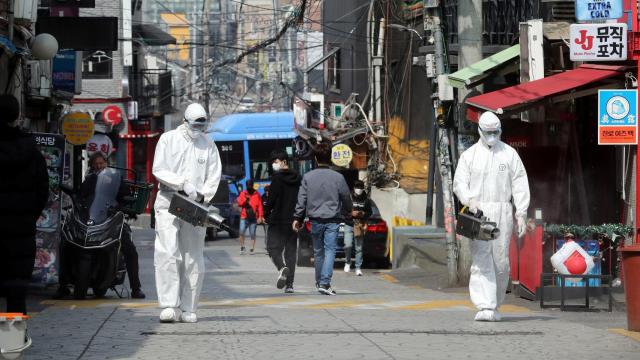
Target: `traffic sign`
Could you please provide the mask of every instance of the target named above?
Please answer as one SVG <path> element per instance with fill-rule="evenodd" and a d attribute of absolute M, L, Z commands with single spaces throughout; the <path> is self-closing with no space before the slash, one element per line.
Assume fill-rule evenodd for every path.
<path fill-rule="evenodd" d="M 344 144 L 338 144 L 332 147 L 332 163 L 337 166 L 344 167 L 348 167 L 353 158 L 353 153 L 351 149 L 348 145 Z"/>
<path fill-rule="evenodd" d="M 122 117 L 123 117 L 122 111 L 119 107 L 114 105 L 110 105 L 105 108 L 102 113 L 102 118 L 105 123 L 113 126 L 117 125 L 122 121 Z"/>
<path fill-rule="evenodd" d="M 64 116 L 63 120 L 62 131 L 65 136 L 66 141 L 74 145 L 83 145 L 94 135 L 94 122 L 88 114 L 80 112 L 73 112 Z"/>
<path fill-rule="evenodd" d="M 618 90 L 598 90 L 598 143 L 601 145 L 636 145 L 638 140 L 637 131 L 637 119 L 638 115 L 637 102 L 638 93 L 636 89 L 631 90 L 627 89 L 622 89 Z"/>

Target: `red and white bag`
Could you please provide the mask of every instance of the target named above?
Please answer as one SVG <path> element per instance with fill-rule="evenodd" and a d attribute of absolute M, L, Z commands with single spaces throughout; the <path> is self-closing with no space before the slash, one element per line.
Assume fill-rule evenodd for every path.
<path fill-rule="evenodd" d="M 560 274 L 571 275 L 583 275 L 589 273 L 595 265 L 592 257 L 579 245 L 573 241 L 567 241 L 551 258 L 551 262 L 553 266 Z M 580 281 L 580 278 L 575 278 L 573 279 L 566 279 L 570 281 Z"/>

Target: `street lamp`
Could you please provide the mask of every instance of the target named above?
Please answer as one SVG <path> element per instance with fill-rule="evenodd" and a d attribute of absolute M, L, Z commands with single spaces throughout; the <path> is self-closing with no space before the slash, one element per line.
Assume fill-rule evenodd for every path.
<path fill-rule="evenodd" d="M 416 34 L 419 37 L 421 41 L 424 41 L 424 37 L 416 30 L 412 28 L 403 25 L 397 24 L 388 24 L 387 27 L 390 28 L 402 31 L 408 32 L 412 32 Z M 430 43 L 434 42 L 433 41 L 432 42 L 430 38 Z"/>
<path fill-rule="evenodd" d="M 41 33 L 32 38 L 30 45 L 32 55 L 35 59 L 42 60 L 49 60 L 53 58 L 56 54 L 58 50 L 58 43 L 55 37 L 47 33 Z"/>

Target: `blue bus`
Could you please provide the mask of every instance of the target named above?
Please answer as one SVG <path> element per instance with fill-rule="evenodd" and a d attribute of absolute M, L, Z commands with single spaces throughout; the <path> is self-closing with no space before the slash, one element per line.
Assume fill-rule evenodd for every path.
<path fill-rule="evenodd" d="M 269 153 L 275 149 L 284 149 L 291 157 L 292 153 L 292 141 L 297 136 L 294 130 L 294 120 L 292 112 L 279 112 L 275 113 L 242 113 L 225 116 L 216 121 L 211 127 L 210 135 L 217 145 L 222 163 L 222 174 L 229 178 L 233 178 L 236 182 L 244 185 L 246 180 L 252 178 L 262 194 L 265 185 L 269 183 L 270 171 L 270 165 Z M 231 193 L 235 193 L 237 189 L 230 188 Z"/>
<path fill-rule="evenodd" d="M 294 130 L 294 118 L 292 112 L 279 112 L 275 113 L 242 113 L 227 115 L 214 122 L 209 132 L 209 136 L 215 141 L 221 158 L 223 179 L 228 185 L 228 192 L 224 189 L 218 191 L 214 199 L 215 205 L 221 208 L 221 214 L 228 218 L 232 227 L 237 226 L 238 222 L 237 210 L 233 211 L 233 206 L 240 191 L 240 186 L 245 187 L 247 179 L 253 179 L 255 185 L 260 193 L 264 194 L 264 187 L 269 184 L 271 166 L 269 157 L 272 150 L 277 149 L 284 149 L 292 159 L 293 152 L 293 139 L 297 136 Z M 302 173 L 311 169 L 311 161 L 307 160 L 295 161 L 291 160 L 291 166 Z M 223 210 L 225 203 L 229 204 L 229 211 Z"/>

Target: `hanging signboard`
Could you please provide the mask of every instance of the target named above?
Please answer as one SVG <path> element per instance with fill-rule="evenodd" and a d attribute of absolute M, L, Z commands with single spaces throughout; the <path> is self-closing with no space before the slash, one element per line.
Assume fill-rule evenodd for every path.
<path fill-rule="evenodd" d="M 332 163 L 337 166 L 344 167 L 348 167 L 351 162 L 353 158 L 353 153 L 351 149 L 348 145 L 344 144 L 337 144 L 332 147 Z"/>
<path fill-rule="evenodd" d="M 32 135 L 45 160 L 49 177 L 49 197 L 45 208 L 36 222 L 37 229 L 36 236 L 36 257 L 32 277 L 32 282 L 43 284 L 54 284 L 58 282 L 58 275 L 60 231 L 61 205 L 61 193 L 60 186 L 63 176 L 63 168 L 65 157 L 65 140 L 63 136 L 58 134 L 34 133 Z"/>
<path fill-rule="evenodd" d="M 575 0 L 575 7 L 576 17 L 578 21 L 588 21 L 612 19 L 617 19 L 623 16 L 623 0 Z"/>
<path fill-rule="evenodd" d="M 598 90 L 598 141 L 599 145 L 636 145 L 638 140 L 637 131 L 637 118 L 638 114 L 637 103 L 637 98 L 638 94 L 637 89 L 631 90 L 624 89 L 620 90 Z"/>
<path fill-rule="evenodd" d="M 123 115 L 122 111 L 119 106 L 114 105 L 106 106 L 102 112 L 102 120 L 107 124 L 114 126 L 118 125 L 122 121 Z"/>
<path fill-rule="evenodd" d="M 627 46 L 627 24 L 623 23 L 604 23 L 600 24 L 570 24 L 570 59 L 573 61 L 619 61 L 626 60 L 628 51 Z"/>
<path fill-rule="evenodd" d="M 66 138 L 66 141 L 74 145 L 83 145 L 94 135 L 94 122 L 88 114 L 80 112 L 73 112 L 64 116 L 63 120 L 62 131 Z"/>
<path fill-rule="evenodd" d="M 72 94 L 76 93 L 76 74 L 76 50 L 62 50 L 56 54 L 52 61 L 52 85 L 54 90 L 63 91 Z"/>
<path fill-rule="evenodd" d="M 94 136 L 87 142 L 86 147 L 87 152 L 90 156 L 96 152 L 100 151 L 102 153 L 106 156 L 110 156 L 113 149 L 113 143 L 107 135 L 103 134 L 94 134 Z"/>

